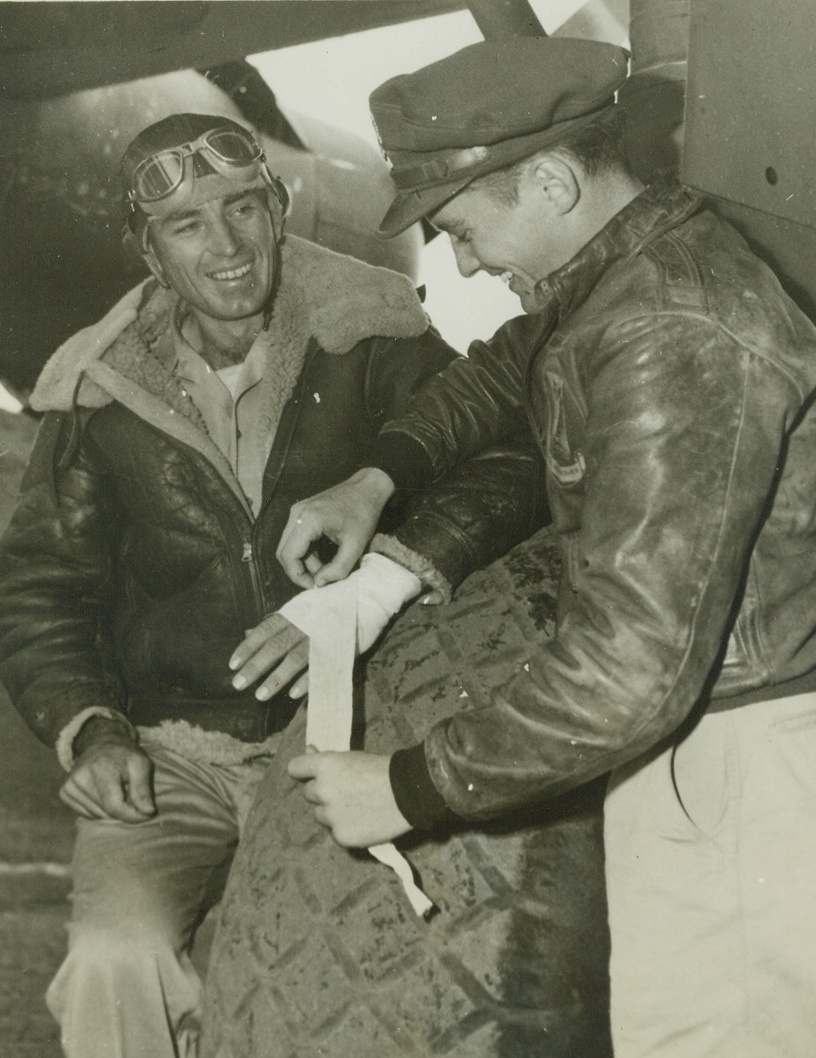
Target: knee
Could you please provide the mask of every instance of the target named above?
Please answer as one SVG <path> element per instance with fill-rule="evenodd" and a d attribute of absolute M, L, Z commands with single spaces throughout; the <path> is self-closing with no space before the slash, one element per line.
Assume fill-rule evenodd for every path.
<path fill-rule="evenodd" d="M 180 941 L 174 930 L 159 920 L 147 920 L 137 923 L 98 924 L 78 923 L 69 925 L 69 957 L 72 961 L 107 967 L 114 970 L 119 965 L 130 968 L 144 960 L 155 961 L 157 957 L 176 955 L 180 948 Z"/>

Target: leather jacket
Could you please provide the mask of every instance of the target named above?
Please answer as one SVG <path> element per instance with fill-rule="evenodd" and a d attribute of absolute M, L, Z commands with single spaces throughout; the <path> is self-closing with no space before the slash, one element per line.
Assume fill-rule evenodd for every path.
<path fill-rule="evenodd" d="M 45 369 L 31 402 L 45 414 L 26 475 L 19 505 L 0 547 L 0 674 L 19 712 L 41 740 L 52 744 L 88 709 L 122 710 L 135 725 L 177 720 L 257 743 L 289 722 L 298 703 L 278 695 L 266 704 L 232 688 L 227 659 L 248 630 L 296 593 L 274 556 L 291 504 L 340 481 L 366 464 L 378 431 L 390 416 L 404 412 L 426 381 L 456 356 L 431 328 L 408 280 L 289 237 L 284 247 L 284 271 L 273 320 L 275 348 L 294 347 L 302 365 L 280 413 L 264 476 L 262 505 L 255 518 L 227 461 L 209 438 L 168 361 L 166 335 L 175 298 L 148 284 L 138 317 L 100 357 L 90 352 L 69 363 L 57 355 Z M 381 550 L 392 553 L 437 587 L 449 587 L 526 536 L 542 517 L 534 446 L 508 442 L 386 516 Z"/>
<path fill-rule="evenodd" d="M 410 417 L 385 427 L 375 463 L 401 484 L 418 481 L 479 450 L 524 408 L 545 459 L 547 494 L 564 562 L 556 634 L 534 652 L 527 667 L 494 693 L 493 707 L 457 716 L 435 727 L 421 746 L 398 752 L 392 762 L 392 784 L 404 816 L 420 827 L 451 811 L 468 818 L 487 818 L 511 807 L 560 793 L 644 753 L 673 734 L 694 708 L 719 708 L 816 689 L 816 330 L 735 231 L 684 189 L 647 188 L 572 259 L 540 285 L 541 313 L 511 321 L 440 375 Z"/>

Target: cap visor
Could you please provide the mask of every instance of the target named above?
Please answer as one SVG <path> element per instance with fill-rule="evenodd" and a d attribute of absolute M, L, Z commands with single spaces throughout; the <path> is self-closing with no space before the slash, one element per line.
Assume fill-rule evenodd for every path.
<path fill-rule="evenodd" d="M 414 223 L 433 213 L 471 182 L 473 177 L 439 185 L 420 191 L 399 192 L 384 216 L 377 233 L 384 238 L 391 238 L 404 231 Z"/>

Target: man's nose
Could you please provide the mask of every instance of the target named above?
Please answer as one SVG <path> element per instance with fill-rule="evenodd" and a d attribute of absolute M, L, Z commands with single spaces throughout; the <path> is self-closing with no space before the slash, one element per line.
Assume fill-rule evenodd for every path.
<path fill-rule="evenodd" d="M 230 257 L 236 253 L 240 245 L 240 240 L 228 222 L 223 219 L 216 219 L 211 222 L 208 233 L 208 241 L 211 252 Z"/>
<path fill-rule="evenodd" d="M 458 269 L 463 277 L 468 278 L 474 275 L 480 270 L 481 266 L 480 262 L 466 243 L 451 238 L 451 241 Z"/>

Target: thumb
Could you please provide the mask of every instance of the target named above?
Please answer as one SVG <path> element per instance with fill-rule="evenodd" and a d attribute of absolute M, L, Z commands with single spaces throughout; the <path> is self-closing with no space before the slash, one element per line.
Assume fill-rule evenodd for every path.
<path fill-rule="evenodd" d="M 131 763 L 128 770 L 129 776 L 129 794 L 128 798 L 133 807 L 145 815 L 155 815 L 156 807 L 152 786 L 152 766 L 146 758 Z"/>
<path fill-rule="evenodd" d="M 315 587 L 321 587 L 346 578 L 355 566 L 365 549 L 366 541 L 359 542 L 352 538 L 345 538 L 340 544 L 337 553 L 333 559 L 322 567 L 315 577 Z"/>

